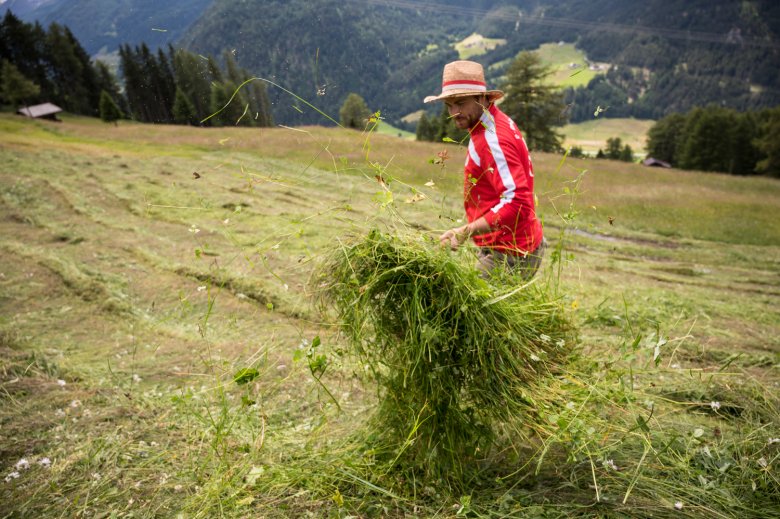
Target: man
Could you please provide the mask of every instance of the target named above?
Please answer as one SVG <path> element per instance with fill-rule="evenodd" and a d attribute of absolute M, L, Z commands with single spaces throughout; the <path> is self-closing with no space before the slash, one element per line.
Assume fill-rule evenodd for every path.
<path fill-rule="evenodd" d="M 442 100 L 458 128 L 469 130 L 470 138 L 464 173 L 464 203 L 468 224 L 451 229 L 440 236 L 441 243 L 455 250 L 470 237 L 479 248 L 477 267 L 486 274 L 500 263 L 529 279 L 537 272 L 546 245 L 541 225 L 535 213 L 533 184 L 534 178 L 532 165 L 525 141 L 515 123 L 493 103 L 504 95 L 500 90 L 487 90 L 482 65 L 469 61 L 455 61 L 444 66 L 441 95 L 425 97 L 424 103 Z"/>

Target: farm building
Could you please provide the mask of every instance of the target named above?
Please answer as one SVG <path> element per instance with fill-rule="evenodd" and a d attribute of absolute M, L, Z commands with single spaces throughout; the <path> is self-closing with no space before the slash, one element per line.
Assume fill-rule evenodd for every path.
<path fill-rule="evenodd" d="M 58 120 L 55 114 L 62 112 L 61 108 L 51 103 L 45 103 L 37 105 L 21 108 L 18 111 L 19 114 L 32 118 L 42 118 L 54 120 Z"/>
<path fill-rule="evenodd" d="M 670 168 L 673 166 L 667 162 L 657 159 L 649 157 L 642 161 L 643 166 L 656 167 Z"/>

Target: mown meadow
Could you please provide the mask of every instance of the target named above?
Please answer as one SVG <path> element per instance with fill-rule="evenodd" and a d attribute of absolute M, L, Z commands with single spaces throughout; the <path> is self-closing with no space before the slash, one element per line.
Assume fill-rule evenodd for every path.
<path fill-rule="evenodd" d="M 536 190 L 550 251 L 532 287 L 492 287 L 490 297 L 511 300 L 522 290 L 545 289 L 577 337 L 571 362 L 534 391 L 547 396 L 529 428 L 497 430 L 495 443 L 465 459 L 458 477 L 407 469 L 400 454 L 388 464 L 373 447 L 372 415 L 383 397 L 359 359 L 346 353 L 348 342 L 335 314 L 317 298 L 325 260 L 375 229 L 387 236 L 434 238 L 461 218 L 463 148 L 453 144 L 421 143 L 381 134 L 320 127 L 207 129 L 120 122 L 117 126 L 70 116 L 60 124 L 1 115 L 0 130 L 0 517 L 780 517 L 780 372 L 780 184 L 777 180 L 644 168 L 640 165 L 535 154 Z M 470 262 L 469 248 L 451 256 Z"/>

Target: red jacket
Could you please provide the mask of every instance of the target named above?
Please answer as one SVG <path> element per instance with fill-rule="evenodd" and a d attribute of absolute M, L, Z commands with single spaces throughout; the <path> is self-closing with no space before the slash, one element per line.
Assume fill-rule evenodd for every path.
<path fill-rule="evenodd" d="M 489 233 L 473 236 L 476 246 L 491 248 L 508 254 L 521 255 L 535 250 L 542 242 L 543 232 L 535 211 L 533 184 L 534 179 L 533 168 L 526 144 L 517 126 L 508 116 L 493 105 L 481 116 L 481 123 L 472 129 L 465 166 L 464 205 L 468 221 L 472 222 L 484 216 L 493 230 Z"/>

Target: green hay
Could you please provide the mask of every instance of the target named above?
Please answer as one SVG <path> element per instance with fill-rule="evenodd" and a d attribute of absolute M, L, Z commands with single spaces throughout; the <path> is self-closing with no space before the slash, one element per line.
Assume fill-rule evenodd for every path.
<path fill-rule="evenodd" d="M 480 277 L 472 259 L 450 253 L 420 236 L 391 236 L 375 230 L 336 251 L 320 272 L 322 309 L 334 307 L 352 347 L 351 351 L 377 384 L 380 400 L 373 423 L 374 431 L 369 440 L 376 444 L 379 457 L 429 478 L 444 478 L 456 482 L 467 476 L 475 461 L 482 458 L 498 443 L 500 430 L 511 436 L 535 434 L 550 427 L 540 411 L 546 408 L 551 394 L 539 383 L 559 372 L 568 363 L 574 342 L 573 329 L 564 315 L 560 301 L 551 299 L 539 282 L 521 286 L 522 281 L 501 273 L 493 279 L 515 282 L 498 288 Z"/>

